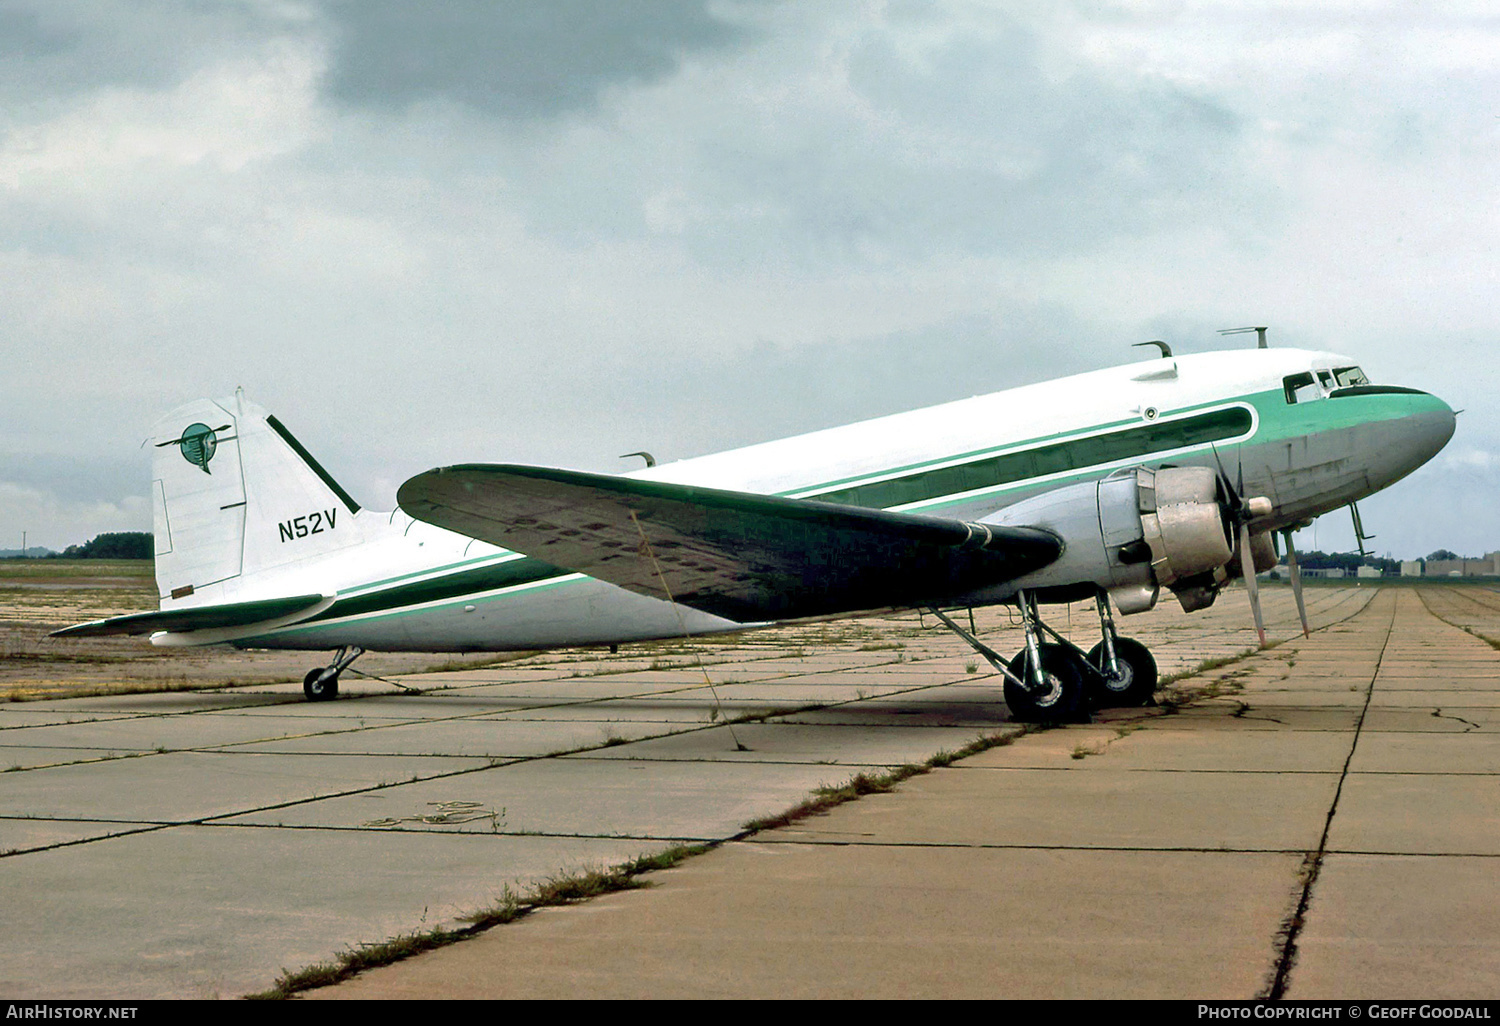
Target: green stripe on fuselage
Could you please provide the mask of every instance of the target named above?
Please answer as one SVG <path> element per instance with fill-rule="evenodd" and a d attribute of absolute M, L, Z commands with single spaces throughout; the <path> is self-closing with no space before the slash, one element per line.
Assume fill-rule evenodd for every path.
<path fill-rule="evenodd" d="M 297 626 L 301 627 L 321 621 L 384 611 L 397 607 L 411 606 L 462 597 L 467 595 L 537 582 L 574 573 L 536 559 L 524 557 L 386 589 L 338 599 L 329 609 Z"/>
<path fill-rule="evenodd" d="M 985 458 L 872 483 L 808 495 L 800 490 L 805 498 L 848 505 L 887 509 L 1000 486 L 1146 456 L 1151 454 L 1221 441 L 1246 435 L 1254 425 L 1250 410 L 1237 406 L 1164 422 L 1155 422 Z"/>
<path fill-rule="evenodd" d="M 1013 444 L 1003 453 L 970 459 L 974 451 L 892 470 L 900 476 L 848 486 L 849 478 L 786 490 L 779 494 L 861 507 L 886 509 L 919 504 L 928 512 L 950 504 L 943 499 L 991 489 L 1009 491 L 1034 479 L 1051 476 L 1078 479 L 1103 466 L 1128 460 L 1144 461 L 1156 454 L 1231 440 L 1244 443 L 1254 425 L 1256 442 L 1280 441 L 1376 420 L 1393 419 L 1410 414 L 1413 403 L 1432 399 L 1425 395 L 1388 394 L 1339 397 L 1288 405 L 1280 388 L 1227 400 L 1254 406 L 1259 423 L 1243 405 L 1216 408 L 1208 411 L 1119 428 L 1119 421 L 1099 426 L 1093 433 L 1058 441 L 1042 438 Z M 390 610 L 564 577 L 572 572 L 530 557 L 500 556 L 501 562 L 456 573 L 448 573 L 395 587 L 366 591 L 338 599 L 330 609 L 285 633 L 320 622 Z"/>

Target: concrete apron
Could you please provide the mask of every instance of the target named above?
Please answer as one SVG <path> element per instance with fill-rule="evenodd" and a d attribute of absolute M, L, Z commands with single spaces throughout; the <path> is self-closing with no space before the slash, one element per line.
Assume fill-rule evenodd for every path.
<path fill-rule="evenodd" d="M 1113 714 L 1092 725 L 1045 731 L 784 829 L 764 832 L 655 875 L 654 887 L 540 912 L 462 943 L 305 995 L 310 998 L 465 997 L 1092 997 L 1485 998 L 1500 992 L 1500 789 L 1500 716 L 1494 686 L 1500 662 L 1491 647 L 1430 615 L 1412 591 L 1388 589 L 1356 616 L 1210 675 L 1209 696 L 1176 714 Z"/>

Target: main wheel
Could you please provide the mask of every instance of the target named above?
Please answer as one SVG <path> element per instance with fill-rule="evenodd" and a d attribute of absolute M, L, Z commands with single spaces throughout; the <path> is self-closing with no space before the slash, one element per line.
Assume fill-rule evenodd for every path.
<path fill-rule="evenodd" d="M 338 677 L 337 673 L 324 679 L 325 668 L 314 668 L 304 677 L 304 691 L 306 698 L 310 701 L 326 701 L 336 699 L 338 692 Z"/>
<path fill-rule="evenodd" d="M 1105 649 L 1102 642 L 1094 647 L 1087 656 L 1088 662 L 1104 674 L 1103 680 L 1093 673 L 1086 674 L 1089 696 L 1092 705 L 1097 708 L 1143 706 L 1150 700 L 1157 686 L 1158 672 L 1154 658 L 1144 644 L 1132 639 L 1116 638 L 1115 649 L 1119 673 L 1112 676 L 1105 668 Z"/>
<path fill-rule="evenodd" d="M 1056 644 L 1042 644 L 1040 650 L 1042 671 L 1047 687 L 1038 693 L 1021 687 L 1007 677 L 1004 684 L 1004 696 L 1014 719 L 1021 722 L 1073 722 L 1087 715 L 1082 675 L 1077 665 L 1077 655 L 1071 650 Z M 1017 678 L 1030 682 L 1027 667 L 1027 654 L 1025 649 L 1010 662 L 1008 668 Z"/>

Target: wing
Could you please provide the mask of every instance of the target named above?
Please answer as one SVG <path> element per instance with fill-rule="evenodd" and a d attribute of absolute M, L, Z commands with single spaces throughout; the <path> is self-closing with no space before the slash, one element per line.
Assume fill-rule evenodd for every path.
<path fill-rule="evenodd" d="M 180 632 L 251 625 L 293 616 L 302 611 L 311 612 L 324 602 L 322 594 L 291 597 L 126 615 L 76 625 L 52 632 L 52 637 L 74 637 L 151 634 L 162 631 Z"/>
<path fill-rule="evenodd" d="M 988 527 L 946 519 L 621 477 L 524 466 L 465 465 L 433 470 L 408 480 L 398 491 L 399 504 L 414 518 L 654 597 L 668 599 L 739 622 L 794 618 L 884 607 L 930 604 L 1019 577 L 1054 561 L 1063 545 L 1052 533 L 1028 528 Z"/>

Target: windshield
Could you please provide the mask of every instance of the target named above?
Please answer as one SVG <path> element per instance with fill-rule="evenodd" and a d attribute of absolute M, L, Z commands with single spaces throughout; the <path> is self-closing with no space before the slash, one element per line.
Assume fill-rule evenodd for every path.
<path fill-rule="evenodd" d="M 1370 383 L 1369 379 L 1359 367 L 1346 367 L 1335 369 L 1334 374 L 1338 386 L 1343 387 L 1366 385 Z"/>
<path fill-rule="evenodd" d="M 1324 394 L 1315 381 L 1312 374 L 1307 372 L 1284 377 L 1284 391 L 1287 404 L 1293 404 L 1321 398 Z"/>

